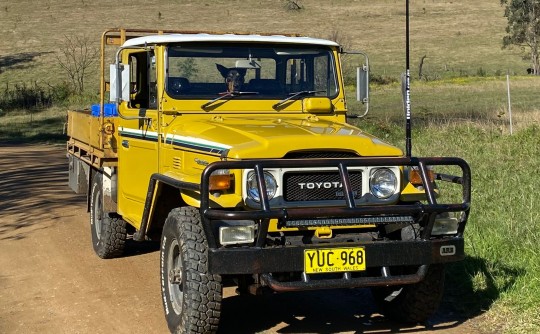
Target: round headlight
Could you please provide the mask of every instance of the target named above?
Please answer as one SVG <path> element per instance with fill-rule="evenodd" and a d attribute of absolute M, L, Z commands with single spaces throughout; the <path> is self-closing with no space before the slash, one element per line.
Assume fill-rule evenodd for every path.
<path fill-rule="evenodd" d="M 370 178 L 370 192 L 375 196 L 380 199 L 386 199 L 393 195 L 396 191 L 397 185 L 397 179 L 395 174 L 390 169 L 386 168 L 381 168 L 373 171 Z"/>
<path fill-rule="evenodd" d="M 250 198 L 256 202 L 260 202 L 260 198 L 258 184 L 256 175 L 254 172 L 250 172 L 248 175 L 246 187 L 247 189 L 247 193 Z M 266 190 L 267 194 L 269 200 L 275 196 L 277 188 L 277 183 L 273 175 L 268 172 L 264 172 L 264 178 L 266 186 Z"/>

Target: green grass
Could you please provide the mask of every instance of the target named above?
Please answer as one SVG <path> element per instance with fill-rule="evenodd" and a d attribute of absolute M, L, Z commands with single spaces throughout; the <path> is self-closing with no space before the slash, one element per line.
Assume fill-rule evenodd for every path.
<path fill-rule="evenodd" d="M 66 109 L 51 108 L 46 110 L 21 110 L 8 113 L 10 114 L 0 113 L 0 143 L 40 142 L 41 143 L 45 142 L 52 143 L 65 142 L 67 138 L 64 132 L 67 119 Z"/>
<path fill-rule="evenodd" d="M 482 317 L 490 328 L 498 328 L 501 332 L 514 333 L 531 333 L 540 331 L 540 316 L 538 308 L 540 304 L 540 266 L 538 244 L 540 237 L 540 199 L 537 195 L 540 183 L 540 146 L 538 142 L 540 127 L 533 125 L 520 130 L 512 136 L 501 133 L 498 127 L 471 125 L 431 126 L 417 133 L 416 148 L 422 155 L 456 155 L 464 158 L 470 163 L 473 175 L 473 191 L 471 217 L 466 233 L 466 250 L 468 257 L 465 262 L 452 269 L 454 285 L 469 286 L 469 291 L 452 291 L 462 295 L 463 310 L 467 312 L 481 311 L 491 306 L 492 310 Z"/>
<path fill-rule="evenodd" d="M 411 83 L 411 101 L 413 130 L 417 130 L 431 124 L 447 124 L 469 122 L 475 122 L 481 125 L 489 124 L 498 127 L 501 132 L 506 133 L 510 131 L 510 116 L 508 108 L 506 77 L 465 77 L 426 82 L 416 80 Z M 404 134 L 399 131 L 403 126 L 404 111 L 400 83 L 388 85 L 375 85 L 371 86 L 370 103 L 370 111 L 366 117 L 367 123 L 362 120 L 356 121 L 357 125 L 364 127 L 397 145 L 402 145 Z M 510 77 L 510 83 L 513 130 L 536 124 L 540 121 L 535 112 L 540 110 L 540 78 L 536 77 Z M 349 109 L 358 113 L 364 110 L 362 105 L 355 101 L 351 86 L 348 92 Z"/>
<path fill-rule="evenodd" d="M 540 99 L 537 94 L 540 82 L 537 78 L 521 77 L 511 79 L 513 123 L 513 135 L 509 131 L 509 117 L 507 107 L 505 78 L 492 77 L 443 80 L 435 82 L 413 82 L 412 89 L 413 123 L 413 154 L 417 156 L 458 156 L 470 163 L 473 175 L 472 207 L 470 220 L 466 232 L 466 261 L 450 266 L 445 302 L 453 309 L 467 317 L 477 317 L 479 330 L 507 333 L 540 333 L 540 265 L 538 245 L 540 238 L 540 197 L 536 195 L 540 185 L 540 146 L 538 140 L 540 133 Z M 367 119 L 356 121 L 360 127 L 404 149 L 404 118 L 399 84 L 374 87 L 372 94 L 373 107 Z"/>

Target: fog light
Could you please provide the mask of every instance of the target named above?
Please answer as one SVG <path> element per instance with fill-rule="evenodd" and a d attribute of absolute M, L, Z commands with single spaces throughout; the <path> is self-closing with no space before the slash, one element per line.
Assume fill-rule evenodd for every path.
<path fill-rule="evenodd" d="M 460 217 L 462 213 L 460 211 L 456 213 L 448 213 L 440 214 L 436 217 L 432 231 L 431 235 L 452 235 L 457 234 L 459 225 L 459 221 L 458 217 Z"/>
<path fill-rule="evenodd" d="M 250 243 L 254 242 L 255 228 L 254 224 L 249 226 L 223 226 L 219 228 L 219 232 L 220 244 L 225 245 Z"/>

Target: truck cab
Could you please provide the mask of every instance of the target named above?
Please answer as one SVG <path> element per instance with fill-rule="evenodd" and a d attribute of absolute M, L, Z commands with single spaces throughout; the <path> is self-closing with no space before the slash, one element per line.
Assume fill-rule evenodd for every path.
<path fill-rule="evenodd" d="M 137 241 L 161 240 L 161 288 L 166 319 L 171 331 L 215 332 L 218 327 L 223 285 L 234 283 L 241 293 L 281 292 L 320 289 L 371 287 L 384 313 L 402 321 L 425 321 L 437 308 L 444 287 L 444 264 L 464 259 L 464 231 L 470 208 L 470 169 L 466 162 L 458 158 L 405 156 L 401 150 L 371 135 L 349 122 L 354 113 L 347 104 L 342 62 L 344 51 L 335 41 L 291 35 L 230 34 L 159 31 L 152 33 L 121 29 L 104 32 L 101 46 L 118 45 L 107 83 L 105 65 L 102 69 L 101 101 L 94 116 L 82 110 L 68 112 L 68 155 L 70 159 L 70 184 L 75 191 L 88 193 L 94 248 L 101 258 L 121 256 L 127 234 Z M 362 102 L 368 102 L 368 70 L 359 63 L 356 92 Z M 437 167 L 456 169 L 459 175 L 448 175 L 437 171 Z M 452 196 L 446 198 L 441 184 L 452 184 Z"/>

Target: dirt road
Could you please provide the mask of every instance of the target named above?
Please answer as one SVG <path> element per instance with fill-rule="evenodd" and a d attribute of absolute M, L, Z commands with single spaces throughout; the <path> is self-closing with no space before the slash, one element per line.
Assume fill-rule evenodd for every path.
<path fill-rule="evenodd" d="M 160 300 L 158 246 L 151 244 L 131 244 L 129 253 L 121 259 L 100 260 L 92 251 L 85 197 L 73 194 L 67 185 L 67 163 L 64 146 L 0 146 L 0 333 L 168 333 Z M 401 327 L 376 314 L 369 292 L 363 289 L 274 295 L 257 298 L 236 296 L 231 288 L 226 288 L 220 333 L 383 333 L 396 332 L 419 333 L 434 332 L 448 334 L 475 333 L 474 326 L 447 312 L 439 312 L 428 327 Z"/>

